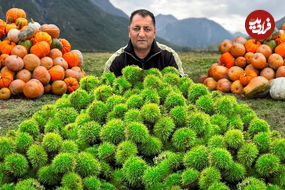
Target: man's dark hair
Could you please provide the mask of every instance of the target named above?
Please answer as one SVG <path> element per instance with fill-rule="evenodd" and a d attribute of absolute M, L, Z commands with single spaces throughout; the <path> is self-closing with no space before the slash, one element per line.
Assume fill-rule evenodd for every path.
<path fill-rule="evenodd" d="M 144 9 L 140 9 L 138 10 L 137 10 L 133 12 L 132 13 L 131 15 L 129 24 L 131 24 L 133 17 L 137 14 L 143 17 L 145 17 L 150 16 L 152 19 L 153 24 L 155 27 L 155 18 L 153 14 L 154 13 L 152 13 L 149 11 Z"/>

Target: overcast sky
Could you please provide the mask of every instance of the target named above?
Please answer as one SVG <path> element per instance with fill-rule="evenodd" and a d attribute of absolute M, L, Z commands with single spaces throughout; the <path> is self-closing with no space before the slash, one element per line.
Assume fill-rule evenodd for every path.
<path fill-rule="evenodd" d="M 149 10 L 154 13 L 155 17 L 158 14 L 171 14 L 178 19 L 182 19 L 192 17 L 205 17 L 215 21 L 231 32 L 240 32 L 247 33 L 244 26 L 247 15 L 251 13 L 252 11 L 260 9 L 268 11 L 272 15 L 276 21 L 285 16 L 285 0 L 110 0 L 111 3 L 116 7 L 124 11 L 128 15 L 130 16 L 131 12 L 137 9 L 143 8 Z"/>

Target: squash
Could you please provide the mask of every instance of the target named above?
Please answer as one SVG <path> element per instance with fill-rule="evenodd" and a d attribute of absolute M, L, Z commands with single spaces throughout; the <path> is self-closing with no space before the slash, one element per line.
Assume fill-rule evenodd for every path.
<path fill-rule="evenodd" d="M 28 25 L 28 20 L 25 18 L 17 18 L 15 22 L 16 25 L 18 29 L 22 29 L 21 28 Z"/>
<path fill-rule="evenodd" d="M 34 54 L 40 58 L 41 58 L 49 54 L 50 50 L 50 44 L 49 46 L 48 42 L 44 41 L 39 41 L 41 42 L 37 42 L 36 44 L 31 47 L 30 51 L 33 55 Z"/>
<path fill-rule="evenodd" d="M 25 68 L 26 69 L 30 71 L 33 71 L 36 67 L 40 65 L 41 63 L 40 58 L 33 54 L 28 54 L 23 58 L 24 62 Z"/>
<path fill-rule="evenodd" d="M 57 58 L 58 57 L 62 57 L 62 53 L 61 50 L 57 49 L 58 48 L 55 48 L 51 49 L 50 53 L 47 55 L 53 59 Z"/>
<path fill-rule="evenodd" d="M 52 24 L 44 24 L 40 27 L 40 31 L 46 32 L 53 38 L 58 38 L 60 34 L 60 30 L 56 25 Z"/>
<path fill-rule="evenodd" d="M 262 76 L 259 76 L 254 78 L 248 83 L 249 84 L 245 87 L 244 87 L 241 93 L 242 97 L 253 98 L 260 97 L 264 97 L 268 94 L 270 87 L 269 82 L 266 78 Z"/>
<path fill-rule="evenodd" d="M 29 26 L 27 29 L 28 30 L 24 30 L 19 33 L 18 37 L 20 41 L 26 40 L 32 38 L 32 37 L 34 34 L 34 29 L 33 28 Z"/>
<path fill-rule="evenodd" d="M 16 45 L 11 51 L 11 55 L 16 55 L 22 58 L 26 55 L 28 54 L 26 53 L 28 53 L 26 48 L 24 46 L 20 45 Z"/>
<path fill-rule="evenodd" d="M 40 65 L 43 66 L 48 70 L 53 66 L 53 61 L 51 57 L 46 56 L 42 58 L 41 57 L 40 63 L 41 61 Z"/>
<path fill-rule="evenodd" d="M 26 18 L 26 14 L 24 10 L 22 9 L 16 8 L 13 8 L 9 9 L 6 13 L 6 21 L 10 23 L 14 23 L 15 22 L 17 18 Z"/>
<path fill-rule="evenodd" d="M 20 71 L 24 66 L 24 62 L 22 58 L 16 55 L 11 55 L 5 59 L 5 64 L 9 70 L 14 71 Z"/>
<path fill-rule="evenodd" d="M 70 52 L 76 52 L 79 56 L 79 62 L 78 66 L 81 66 L 79 67 L 83 66 L 83 57 L 82 53 L 78 50 L 73 50 Z"/>
<path fill-rule="evenodd" d="M 13 81 L 12 82 L 9 86 L 9 88 L 10 90 L 13 95 L 18 95 L 23 93 L 23 89 L 25 85 L 25 82 L 19 79 L 17 79 Z"/>
<path fill-rule="evenodd" d="M 279 78 L 273 79 L 272 84 L 270 90 L 270 96 L 274 99 L 281 100 L 285 100 L 285 77 L 281 77 Z"/>
<path fill-rule="evenodd" d="M 7 39 L 16 43 L 19 41 L 19 37 L 18 36 L 20 32 L 18 29 L 12 29 L 8 32 L 7 37 L 9 38 Z"/>
<path fill-rule="evenodd" d="M 42 26 L 37 22 L 35 22 L 31 17 L 30 21 L 31 19 L 31 22 L 29 22 L 28 26 L 32 28 L 33 28 L 34 32 L 36 33 L 40 30 L 38 29 Z"/>
<path fill-rule="evenodd" d="M 1 19 L 0 20 L 0 38 L 5 34 L 6 24 L 6 22 Z"/>
<path fill-rule="evenodd" d="M 35 68 L 33 72 L 33 78 L 34 78 L 40 81 L 43 85 L 47 85 L 50 81 L 51 78 L 49 73 L 47 69 L 46 68 L 42 66 L 39 66 Z"/>
<path fill-rule="evenodd" d="M 26 97 L 31 98 L 36 98 L 41 97 L 44 93 L 44 88 L 41 82 L 36 79 L 32 79 L 26 83 L 23 89 L 23 92 Z"/>
<path fill-rule="evenodd" d="M 9 72 L 5 71 L 5 72 L 0 73 L 0 88 L 6 87 L 10 87 L 9 86 L 13 80 L 13 75 Z"/>
<path fill-rule="evenodd" d="M 57 80 L 53 82 L 51 86 L 51 90 L 53 94 L 60 95 L 62 95 L 66 93 L 67 91 L 67 86 L 65 82 L 61 80 Z"/>
<path fill-rule="evenodd" d="M 14 49 L 12 48 L 16 46 L 15 42 L 8 40 L 3 40 L 0 44 L 0 50 L 2 54 L 9 54 L 10 56 L 11 50 Z"/>
<path fill-rule="evenodd" d="M 63 80 L 65 76 L 65 71 L 63 67 L 59 65 L 57 65 L 53 66 L 50 70 L 49 68 L 49 73 L 51 77 L 51 80 L 54 81 L 59 80 Z"/>
<path fill-rule="evenodd" d="M 27 82 L 32 78 L 32 74 L 29 70 L 25 69 L 22 69 L 24 70 L 19 71 L 16 76 L 16 79 L 21 79 L 22 81 Z"/>
<path fill-rule="evenodd" d="M 63 46 L 59 40 L 58 39 L 54 39 L 53 37 L 52 42 L 50 46 L 52 46 L 49 48 L 53 49 L 56 48 L 60 50 L 61 52 L 63 48 Z"/>
<path fill-rule="evenodd" d="M 0 99 L 5 100 L 10 98 L 11 94 L 11 93 L 10 89 L 5 87 L 5 88 L 0 89 Z"/>
<path fill-rule="evenodd" d="M 39 33 L 35 34 L 35 41 L 38 42 L 44 41 L 48 42 L 49 45 L 51 45 L 52 41 L 52 39 L 50 35 L 48 33 L 44 32 L 37 32 Z"/>
<path fill-rule="evenodd" d="M 27 50 L 28 54 L 30 52 L 30 48 L 31 48 L 33 44 L 32 43 L 30 40 L 23 40 L 25 41 L 20 41 L 19 40 L 18 45 L 20 45 L 24 46 Z"/>
<path fill-rule="evenodd" d="M 68 77 L 64 79 L 65 84 L 66 82 L 67 88 L 67 93 L 70 93 L 74 91 L 79 87 L 79 83 L 78 80 L 72 77 Z"/>

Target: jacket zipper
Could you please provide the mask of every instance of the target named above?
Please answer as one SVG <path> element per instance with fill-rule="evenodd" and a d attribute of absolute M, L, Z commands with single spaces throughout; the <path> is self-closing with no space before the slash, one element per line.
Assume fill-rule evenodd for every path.
<path fill-rule="evenodd" d="M 162 52 L 160 51 L 158 52 L 149 57 L 144 63 L 142 62 L 139 60 L 134 56 L 130 53 L 125 51 L 125 53 L 126 53 L 136 60 L 137 61 L 141 63 L 142 65 L 142 69 L 144 69 L 144 64 L 145 62 L 146 63 L 153 57 Z"/>

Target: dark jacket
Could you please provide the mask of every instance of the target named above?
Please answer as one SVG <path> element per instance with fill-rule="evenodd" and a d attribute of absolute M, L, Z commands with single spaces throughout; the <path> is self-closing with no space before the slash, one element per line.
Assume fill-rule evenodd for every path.
<path fill-rule="evenodd" d="M 112 60 L 109 71 L 113 72 L 117 76 L 118 76 L 122 75 L 122 69 L 127 66 L 130 65 L 136 65 L 143 69 L 157 68 L 157 69 L 161 70 L 166 67 L 168 66 L 172 66 L 178 69 L 177 63 L 175 61 L 173 54 L 169 51 L 161 49 L 157 44 L 155 40 L 154 41 L 150 51 L 148 55 L 142 60 L 135 55 L 134 49 L 132 44 L 130 40 L 126 48 Z"/>

